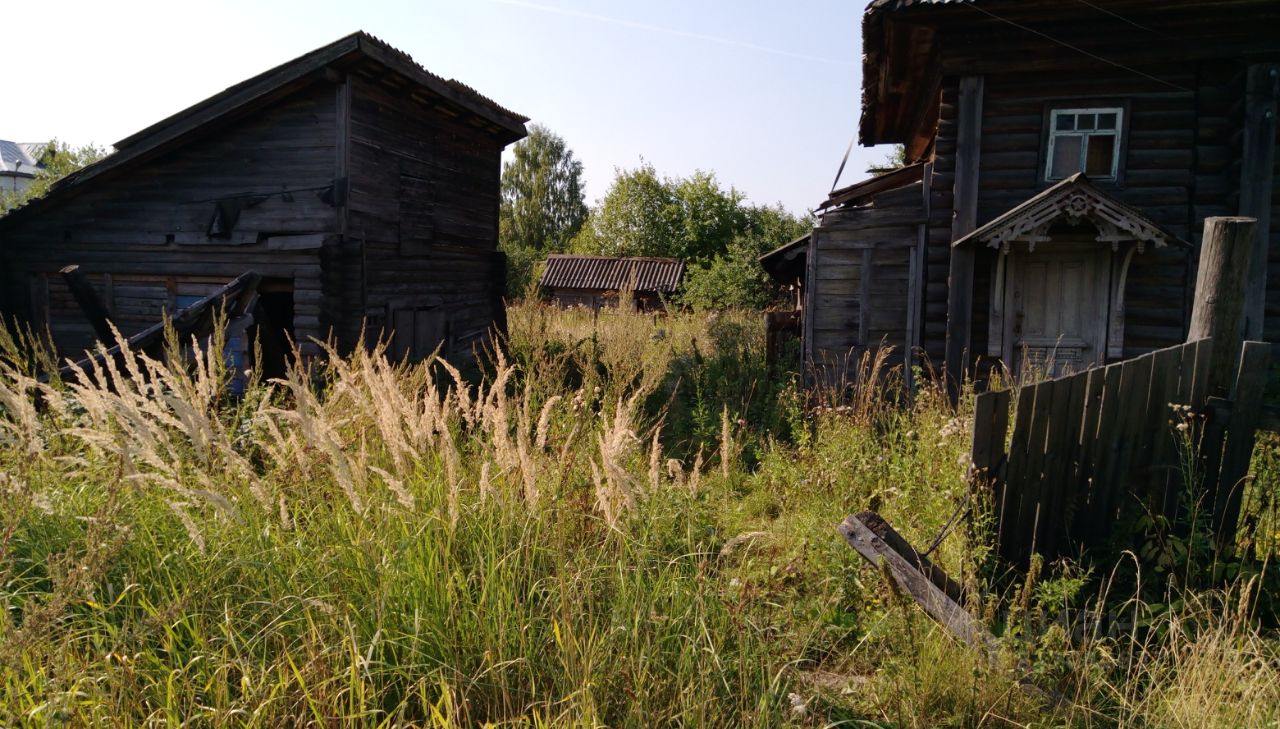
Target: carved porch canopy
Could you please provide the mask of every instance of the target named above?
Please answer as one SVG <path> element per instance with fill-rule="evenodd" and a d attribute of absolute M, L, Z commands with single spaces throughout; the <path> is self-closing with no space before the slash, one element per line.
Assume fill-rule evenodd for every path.
<path fill-rule="evenodd" d="M 1050 229 L 1061 221 L 1073 226 L 1088 221 L 1098 230 L 1097 241 L 1110 244 L 1113 251 L 1118 251 L 1121 243 L 1135 243 L 1137 252 L 1142 253 L 1148 243 L 1160 248 L 1170 245 L 1189 248 L 1190 244 L 1182 240 L 1135 209 L 1107 195 L 1098 189 L 1082 174 L 1078 173 L 1056 184 L 954 242 L 953 246 L 981 243 L 1007 253 L 1012 243 L 1025 243 L 1032 251 L 1038 243 L 1051 241 Z"/>

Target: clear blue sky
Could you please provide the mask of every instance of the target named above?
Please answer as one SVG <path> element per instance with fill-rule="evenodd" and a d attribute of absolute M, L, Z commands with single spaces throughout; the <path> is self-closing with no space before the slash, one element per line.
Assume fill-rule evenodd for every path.
<path fill-rule="evenodd" d="M 409 53 L 432 72 L 457 79 L 561 134 L 584 163 L 589 203 L 604 193 L 617 167 L 633 167 L 643 158 L 669 176 L 705 169 L 760 203 L 780 202 L 797 213 L 823 200 L 857 124 L 860 82 L 860 18 L 865 0 L 745 0 L 650 0 L 641 3 L 574 0 L 367 0 L 363 2 L 236 0 L 214 3 L 50 0 L 14 7 L 26 30 L 5 26 L 5 90 L 0 106 L 0 137 L 25 142 L 57 137 L 72 142 L 106 145 L 241 80 L 360 28 Z M 887 150 L 855 147 L 841 184 L 863 178 L 866 167 L 885 158 Z"/>

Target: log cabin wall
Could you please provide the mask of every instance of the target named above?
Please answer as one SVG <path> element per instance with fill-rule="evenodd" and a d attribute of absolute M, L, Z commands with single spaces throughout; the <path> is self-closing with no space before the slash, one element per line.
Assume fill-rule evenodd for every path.
<path fill-rule="evenodd" d="M 172 311 L 183 297 L 196 296 L 251 269 L 291 286 L 294 299 L 293 333 L 300 341 L 323 335 L 327 322 L 322 318 L 320 245 L 338 231 L 338 215 L 322 193 L 333 184 L 336 134 L 333 85 L 320 81 L 231 124 L 202 131 L 203 137 L 178 149 L 109 173 L 75 194 L 52 199 L 7 221 L 0 231 L 0 310 L 41 327 L 48 325 L 60 354 L 73 355 L 92 345 L 94 334 L 56 272 L 65 265 L 79 264 L 93 282 L 117 325 L 126 336 L 157 322 L 162 311 Z M 239 215 L 224 237 L 208 236 L 217 201 L 234 202 Z"/>
<path fill-rule="evenodd" d="M 1101 190 L 1133 206 L 1184 239 L 1197 245 L 1204 217 L 1234 214 L 1239 191 L 1239 136 L 1244 64 L 1231 61 L 1207 61 L 1160 67 L 1155 75 L 1185 87 L 1179 91 L 1124 72 L 1039 71 L 1028 73 L 988 74 L 985 78 L 978 203 L 979 226 L 1047 188 L 1044 172 L 1048 109 L 1074 104 L 1113 105 L 1124 108 L 1128 119 L 1121 149 L 1120 180 L 1096 183 Z M 1195 270 L 1185 253 L 1151 250 L 1135 258 L 1126 290 L 1125 358 L 1183 341 Z M 948 77 L 942 84 L 929 224 L 929 253 L 925 279 L 924 349 L 936 360 L 943 352 L 955 161 L 957 77 Z M 985 354 L 993 253 L 981 252 L 975 269 L 971 351 Z M 1269 305 L 1268 328 L 1280 334 L 1280 304 Z M 1280 261 L 1280 232 L 1272 229 L 1272 257 Z M 1280 291 L 1280 274 L 1272 276 Z"/>
<path fill-rule="evenodd" d="M 1172 4 L 1158 0 L 1113 0 L 1104 7 L 1047 0 L 977 0 L 961 3 L 938 0 L 875 3 L 864 21 L 864 113 L 860 134 L 863 144 L 905 142 L 910 159 L 932 159 L 934 166 L 924 285 L 923 349 L 935 360 L 945 353 L 955 183 L 959 83 L 963 77 L 982 77 L 984 89 L 976 222 L 980 225 L 1044 189 L 1043 170 L 1048 106 L 1057 101 L 1073 103 L 1120 101 L 1128 119 L 1119 180 L 1097 185 L 1196 246 L 1190 253 L 1148 250 L 1134 259 L 1127 288 L 1124 357 L 1178 342 L 1185 335 L 1201 226 L 1205 216 L 1242 213 L 1242 178 L 1249 179 L 1250 155 L 1242 149 L 1252 129 L 1256 139 L 1266 134 L 1249 125 L 1245 88 L 1256 94 L 1249 67 L 1280 62 L 1280 44 L 1273 30 L 1280 21 L 1280 4 L 1271 0 L 1189 1 Z M 1271 208 L 1264 329 L 1268 338 L 1280 336 L 1280 225 L 1274 215 L 1280 210 L 1277 169 L 1263 206 Z M 969 324 L 971 354 L 985 355 L 992 252 L 979 252 L 973 274 L 973 303 Z"/>
<path fill-rule="evenodd" d="M 503 320 L 504 262 L 497 248 L 502 142 L 438 100 L 410 89 L 400 77 L 379 72 L 375 66 L 361 66 L 351 71 L 349 190 L 344 237 L 359 244 L 343 248 L 342 287 L 347 292 L 362 291 L 361 297 L 343 304 L 366 317 L 370 335 L 393 330 L 392 356 L 424 357 L 442 343 L 444 351 L 465 354 Z M 353 318 L 340 333 L 344 340 L 354 341 L 363 322 Z"/>

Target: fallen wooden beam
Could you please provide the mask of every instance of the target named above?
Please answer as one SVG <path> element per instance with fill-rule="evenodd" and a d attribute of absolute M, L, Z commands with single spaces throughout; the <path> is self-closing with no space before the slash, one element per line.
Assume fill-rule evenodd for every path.
<path fill-rule="evenodd" d="M 102 302 L 87 277 L 78 265 L 69 265 L 59 271 L 72 295 L 92 327 L 99 341 L 105 344 L 115 341 L 115 334 L 112 329 L 107 308 Z"/>
<path fill-rule="evenodd" d="M 250 271 L 242 274 L 225 286 L 206 297 L 178 311 L 170 323 L 181 342 L 193 337 L 202 337 L 213 333 L 216 314 L 223 312 L 228 322 L 246 314 L 257 304 L 257 287 L 262 277 L 258 273 Z M 161 321 L 126 339 L 125 343 L 130 351 L 159 358 L 162 354 L 165 342 L 165 322 Z M 105 364 L 107 358 L 113 358 L 120 364 L 123 356 L 121 344 L 116 345 L 64 367 L 59 370 L 60 377 L 65 380 L 78 377 L 81 372 L 88 372 Z"/>
<path fill-rule="evenodd" d="M 874 565 L 885 569 L 899 590 L 911 596 L 927 614 L 964 643 L 984 651 L 994 660 L 998 654 L 998 645 L 995 638 L 985 626 L 970 615 L 959 602 L 962 598 L 961 588 L 939 568 L 917 553 L 884 519 L 874 512 L 864 512 L 847 518 L 836 528 L 853 549 Z"/>

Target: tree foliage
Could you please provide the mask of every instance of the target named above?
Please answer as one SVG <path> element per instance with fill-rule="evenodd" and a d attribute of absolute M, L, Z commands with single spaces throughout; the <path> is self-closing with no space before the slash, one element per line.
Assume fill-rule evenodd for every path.
<path fill-rule="evenodd" d="M 679 258 L 688 262 L 705 261 L 726 250 L 730 242 L 745 225 L 742 194 L 732 188 L 723 190 L 713 174 L 699 171 L 686 178 L 661 178 L 651 164 L 643 163 L 633 170 L 618 170 L 609 191 L 593 210 L 587 224 L 573 243 L 574 250 L 581 253 L 616 256 L 650 256 Z"/>
<path fill-rule="evenodd" d="M 691 266 L 687 272 L 682 301 L 696 309 L 716 309 L 730 307 L 764 308 L 776 299 L 778 287 L 761 266 L 758 259 L 761 255 L 808 232 L 813 226 L 812 216 L 796 217 L 780 205 L 770 206 L 752 206 L 745 209 L 746 225 L 730 242 L 725 251 L 701 265 Z"/>
<path fill-rule="evenodd" d="M 614 181 L 573 243 L 574 252 L 599 255 L 672 257 L 686 261 L 687 269 L 683 302 L 700 309 L 739 306 L 759 307 L 768 304 L 776 290 L 757 261 L 759 255 L 800 235 L 813 224 L 793 215 L 780 206 L 754 206 L 746 203 L 742 194 L 733 188 L 724 189 L 712 173 L 699 171 L 686 178 L 661 178 L 651 164 L 644 163 L 632 170 L 618 170 Z"/>
<path fill-rule="evenodd" d="M 582 180 L 583 168 L 563 138 L 543 126 L 532 125 L 527 137 L 514 146 L 512 159 L 504 165 L 501 184 L 500 245 L 509 260 L 508 281 L 510 293 L 520 293 L 528 286 L 535 264 L 548 253 L 566 250 L 569 242 L 579 231 L 588 215 Z"/>
<path fill-rule="evenodd" d="M 40 166 L 35 178 L 28 187 L 17 193 L 0 192 L 0 213 L 17 207 L 33 199 L 44 196 L 55 183 L 67 175 L 103 158 L 108 154 L 107 150 L 91 144 L 75 148 L 55 138 L 44 149 L 37 161 Z"/>

